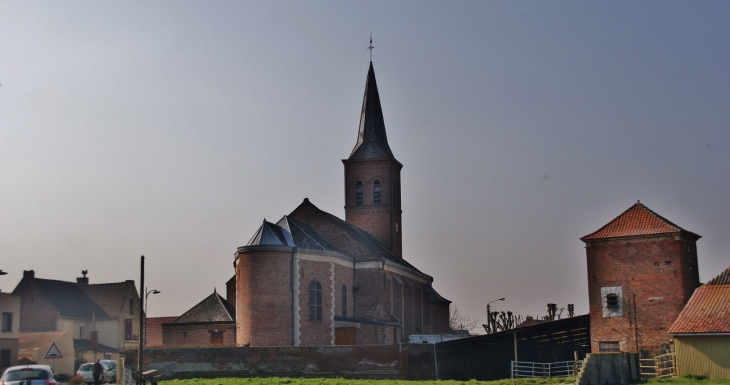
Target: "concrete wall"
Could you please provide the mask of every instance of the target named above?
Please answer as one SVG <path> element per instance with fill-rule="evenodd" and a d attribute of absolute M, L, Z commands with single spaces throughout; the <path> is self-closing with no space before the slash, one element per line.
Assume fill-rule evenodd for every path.
<path fill-rule="evenodd" d="M 146 349 L 144 355 L 145 370 L 156 369 L 164 379 L 202 377 L 234 377 L 278 376 L 313 377 L 380 378 L 397 378 L 399 369 L 399 346 L 326 346 L 322 347 L 244 347 L 197 349 Z M 128 364 L 137 362 L 137 351 L 129 350 L 121 353 Z"/>
<path fill-rule="evenodd" d="M 625 384 L 640 380 L 640 376 L 638 368 L 638 356 L 634 353 L 589 353 L 584 360 L 581 371 L 576 377 L 576 385 L 595 385 L 618 384 Z"/>
<path fill-rule="evenodd" d="M 73 341 L 73 336 L 69 333 L 67 333 L 53 342 L 63 356 L 62 358 L 52 359 L 43 359 L 51 346 L 50 344 L 40 348 L 35 348 L 32 354 L 32 360 L 38 364 L 51 366 L 56 374 L 62 374 L 70 376 L 74 374 L 74 365 L 75 355 Z"/>
<path fill-rule="evenodd" d="M 434 357 L 435 344 L 402 344 L 400 350 L 400 367 L 399 378 L 406 380 L 433 380 L 438 379 L 436 375 L 436 369 Z"/>

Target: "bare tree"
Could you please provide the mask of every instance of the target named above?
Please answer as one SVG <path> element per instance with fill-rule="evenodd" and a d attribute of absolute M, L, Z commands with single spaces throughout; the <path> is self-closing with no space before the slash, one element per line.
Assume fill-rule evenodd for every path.
<path fill-rule="evenodd" d="M 479 320 L 473 318 L 466 314 L 461 313 L 461 312 L 455 305 L 451 305 L 449 309 L 449 325 L 451 329 L 456 330 L 471 330 L 478 324 Z"/>

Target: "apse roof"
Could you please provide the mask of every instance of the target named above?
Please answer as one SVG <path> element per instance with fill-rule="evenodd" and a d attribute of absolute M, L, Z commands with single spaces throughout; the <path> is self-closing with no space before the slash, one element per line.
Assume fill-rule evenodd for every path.
<path fill-rule="evenodd" d="M 598 230 L 581 238 L 582 241 L 633 236 L 654 235 L 683 232 L 694 236 L 700 239 L 700 236 L 685 230 L 654 212 L 638 201 L 624 212 Z"/>
<path fill-rule="evenodd" d="M 373 68 L 372 61 L 369 67 L 362 107 L 357 142 L 348 159 L 364 159 L 387 158 L 395 159 L 388 144 L 381 105 Z"/>

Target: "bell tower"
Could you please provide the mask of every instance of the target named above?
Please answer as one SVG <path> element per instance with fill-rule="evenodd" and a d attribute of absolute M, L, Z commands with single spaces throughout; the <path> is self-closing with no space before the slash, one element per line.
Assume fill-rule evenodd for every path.
<path fill-rule="evenodd" d="M 372 63 L 370 62 L 363 101 L 357 142 L 348 159 L 343 160 L 345 171 L 345 221 L 367 231 L 397 255 L 402 257 L 402 235 L 400 177 L 402 164 L 395 159 L 388 144 L 381 106 Z"/>

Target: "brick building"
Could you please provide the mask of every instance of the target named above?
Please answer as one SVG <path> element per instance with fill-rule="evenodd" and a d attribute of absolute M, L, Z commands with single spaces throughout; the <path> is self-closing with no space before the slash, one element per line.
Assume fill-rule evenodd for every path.
<path fill-rule="evenodd" d="M 449 332 L 449 301 L 440 296 L 432 287 L 433 278 L 417 269 L 402 257 L 402 236 L 400 174 L 402 166 L 395 158 L 388 144 L 380 101 L 373 69 L 370 63 L 364 96 L 357 142 L 348 159 L 343 160 L 345 171 L 345 221 L 321 210 L 307 199 L 295 209 L 276 223 L 265 221 L 246 245 L 238 248 L 235 257 L 235 286 L 228 284 L 227 297 L 236 303 L 236 342 L 238 346 L 288 346 L 394 344 L 407 341 L 410 334 L 437 334 Z"/>
<path fill-rule="evenodd" d="M 581 238 L 586 246 L 589 294 L 591 348 L 592 352 L 610 352 L 617 351 L 654 353 L 671 340 L 668 330 L 680 313 L 695 289 L 700 285 L 698 269 L 696 242 L 700 236 L 681 228 L 637 202 L 622 214 L 595 232 Z"/>
<path fill-rule="evenodd" d="M 162 347 L 169 348 L 194 347 L 212 347 L 235 346 L 235 310 L 232 304 L 215 292 L 209 296 L 179 317 L 167 323 L 161 323 L 162 339 Z"/>

